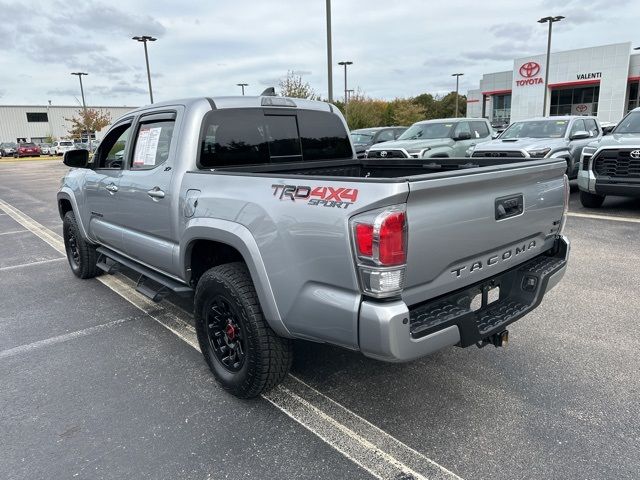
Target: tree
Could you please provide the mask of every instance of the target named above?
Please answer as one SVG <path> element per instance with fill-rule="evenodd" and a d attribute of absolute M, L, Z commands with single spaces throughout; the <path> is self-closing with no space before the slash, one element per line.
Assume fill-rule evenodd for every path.
<path fill-rule="evenodd" d="M 369 98 L 358 88 L 349 98 L 349 103 L 345 106 L 343 102 L 337 101 L 334 103 L 343 113 L 350 129 L 356 129 L 389 125 L 386 120 L 385 115 L 387 107 L 387 102 Z"/>
<path fill-rule="evenodd" d="M 320 100 L 320 97 L 310 85 L 309 83 L 304 81 L 301 76 L 296 74 L 292 71 L 288 71 L 286 77 L 280 79 L 278 86 L 279 95 L 283 96 L 297 98 L 302 98 L 314 100 Z"/>
<path fill-rule="evenodd" d="M 405 125 L 409 126 L 418 121 L 425 119 L 425 112 L 422 106 L 416 103 L 411 99 L 396 99 L 391 103 L 393 123 L 396 125 Z"/>
<path fill-rule="evenodd" d="M 65 118 L 65 120 L 71 122 L 71 128 L 68 133 L 73 138 L 81 138 L 86 135 L 94 133 L 101 130 L 111 123 L 111 118 L 108 112 L 91 108 L 87 108 L 86 111 L 84 109 L 80 109 L 77 115 L 71 118 Z"/>

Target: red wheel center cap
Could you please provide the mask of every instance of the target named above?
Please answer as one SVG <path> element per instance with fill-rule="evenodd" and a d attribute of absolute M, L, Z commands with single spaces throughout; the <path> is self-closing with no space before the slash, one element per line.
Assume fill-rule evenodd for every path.
<path fill-rule="evenodd" d="M 236 334 L 236 329 L 232 324 L 228 324 L 225 329 L 225 332 L 229 340 L 233 340 L 235 338 Z"/>

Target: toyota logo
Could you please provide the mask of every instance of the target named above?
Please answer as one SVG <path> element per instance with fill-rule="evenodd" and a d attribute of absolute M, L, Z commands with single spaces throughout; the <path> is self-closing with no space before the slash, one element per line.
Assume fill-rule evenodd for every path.
<path fill-rule="evenodd" d="M 535 76 L 539 74 L 540 70 L 540 65 L 535 62 L 528 62 L 524 64 L 519 68 L 520 77 L 521 76 L 525 78 L 530 78 Z"/>
<path fill-rule="evenodd" d="M 386 157 L 387 155 L 387 151 L 381 151 L 380 154 L 381 157 Z"/>
<path fill-rule="evenodd" d="M 582 113 L 588 110 L 588 106 L 584 104 L 581 104 L 576 106 L 576 111 Z"/>
<path fill-rule="evenodd" d="M 634 150 L 630 152 L 630 156 L 633 158 L 637 159 L 640 158 L 640 150 Z"/>
<path fill-rule="evenodd" d="M 500 153 L 498 152 L 492 152 L 491 155 L 493 157 L 500 157 Z"/>

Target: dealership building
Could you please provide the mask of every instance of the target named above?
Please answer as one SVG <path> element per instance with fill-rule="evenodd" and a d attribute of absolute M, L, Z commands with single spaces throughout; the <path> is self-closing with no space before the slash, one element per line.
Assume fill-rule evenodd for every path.
<path fill-rule="evenodd" d="M 511 70 L 483 75 L 478 89 L 469 90 L 467 94 L 467 116 L 477 118 L 486 117 L 494 124 L 502 124 L 543 115 L 544 92 L 547 88 L 548 97 L 544 115 L 596 115 L 601 122 L 617 122 L 630 110 L 640 105 L 640 54 L 632 54 L 631 42 L 622 43 L 551 53 L 550 58 L 548 85 L 545 85 L 545 72 L 546 54 L 537 55 L 515 59 Z"/>
<path fill-rule="evenodd" d="M 67 138 L 72 125 L 68 119 L 79 116 L 81 107 L 75 106 L 62 106 L 44 105 L 30 106 L 0 105 L 0 142 L 17 142 L 28 141 L 36 143 L 45 142 L 48 137 L 53 137 L 57 139 Z M 90 106 L 89 108 L 95 109 L 108 114 L 113 121 L 137 107 Z M 106 128 L 96 133 L 96 137 L 100 139 Z"/>

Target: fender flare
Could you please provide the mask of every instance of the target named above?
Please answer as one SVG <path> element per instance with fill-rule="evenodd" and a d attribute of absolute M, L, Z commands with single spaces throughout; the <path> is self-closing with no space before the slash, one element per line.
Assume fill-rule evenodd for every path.
<path fill-rule="evenodd" d="M 281 336 L 291 338 L 292 336 L 284 324 L 278 308 L 265 265 L 257 243 L 251 232 L 241 224 L 226 220 L 210 218 L 196 218 L 190 220 L 186 225 L 180 240 L 177 261 L 182 278 L 189 280 L 191 273 L 187 269 L 192 246 L 196 240 L 206 240 L 220 242 L 234 248 L 240 253 L 248 268 L 262 308 L 265 319 L 276 333 Z"/>
<path fill-rule="evenodd" d="M 79 210 L 75 196 L 72 191 L 69 187 L 63 186 L 57 194 L 57 204 L 58 210 L 61 220 L 64 220 L 64 215 L 60 207 L 60 200 L 68 200 L 71 204 L 72 210 L 76 218 L 76 222 L 80 228 L 83 238 L 90 241 L 83 223 L 81 215 L 78 214 Z"/>

